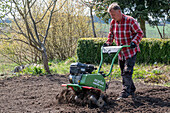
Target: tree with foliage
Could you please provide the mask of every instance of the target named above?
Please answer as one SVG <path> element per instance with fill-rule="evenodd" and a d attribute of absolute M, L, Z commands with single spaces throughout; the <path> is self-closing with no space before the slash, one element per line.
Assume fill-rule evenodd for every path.
<path fill-rule="evenodd" d="M 16 28 L 11 28 L 12 31 L 23 36 L 24 38 L 25 39 L 21 39 L 17 37 L 11 37 L 7 35 L 5 36 L 9 37 L 6 39 L 11 39 L 15 41 L 19 41 L 25 44 L 29 45 L 39 51 L 42 55 L 42 56 L 44 67 L 47 73 L 51 73 L 50 72 L 48 64 L 48 61 L 46 47 L 46 42 L 50 27 L 53 14 L 59 10 L 61 9 L 62 5 L 57 7 L 56 5 L 57 1 L 58 0 L 47 0 L 49 1 L 43 0 L 11 0 L 11 4 L 10 9 L 11 7 L 10 14 L 12 17 L 16 26 Z M 42 24 L 44 20 L 44 19 L 48 19 L 48 22 L 42 27 L 44 27 L 44 31 L 42 32 L 40 28 L 38 26 Z M 4 34 L 6 34 L 5 31 L 0 31 Z M 65 3 L 64 1 L 63 4 Z M 39 7 L 38 9 L 36 8 Z"/>
<path fill-rule="evenodd" d="M 115 2 L 117 2 L 120 6 L 122 10 L 122 12 L 133 17 L 137 19 L 140 24 L 140 26 L 144 33 L 144 37 L 146 37 L 146 32 L 145 21 L 148 21 L 149 24 L 153 26 L 155 26 L 159 24 L 161 18 L 165 18 L 165 16 L 169 16 L 170 10 L 169 6 L 170 6 L 169 0 L 98 0 L 99 3 L 97 5 L 95 10 L 96 14 L 98 17 L 102 17 L 103 20 L 107 23 L 109 22 L 110 16 L 107 11 L 108 6 L 112 3 Z"/>

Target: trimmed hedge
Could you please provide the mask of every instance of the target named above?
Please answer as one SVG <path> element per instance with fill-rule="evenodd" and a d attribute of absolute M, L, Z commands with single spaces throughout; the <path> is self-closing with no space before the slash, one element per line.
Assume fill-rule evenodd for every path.
<path fill-rule="evenodd" d="M 77 53 L 78 58 L 79 62 L 90 64 L 98 64 L 100 63 L 101 55 L 101 47 L 106 40 L 106 38 L 82 38 L 78 40 Z M 104 54 L 104 62 L 107 63 L 111 63 L 111 61 L 113 57 L 116 54 L 107 55 L 109 54 Z M 115 45 L 115 43 L 112 44 Z"/>
<path fill-rule="evenodd" d="M 170 39 L 159 39 L 147 38 L 143 38 L 140 44 L 140 47 L 141 51 L 137 56 L 137 62 L 142 63 L 150 63 L 152 64 L 156 62 L 158 63 L 162 63 L 169 64 L 170 62 Z"/>
<path fill-rule="evenodd" d="M 170 64 L 170 39 L 161 39 L 147 38 L 143 38 L 140 44 L 140 46 L 141 52 L 137 54 L 137 63 L 144 63 L 151 64 L 156 63 L 154 62 L 161 63 Z M 100 62 L 101 50 L 101 46 L 102 46 L 105 41 L 106 43 L 107 38 L 82 38 L 78 40 L 77 53 L 78 58 L 79 62 L 86 63 L 95 64 L 99 64 Z M 114 54 L 110 55 L 104 54 L 104 62 L 107 63 L 111 63 L 112 57 L 113 59 Z M 114 43 L 113 41 L 113 45 L 117 45 Z M 117 63 L 117 60 L 114 62 Z"/>

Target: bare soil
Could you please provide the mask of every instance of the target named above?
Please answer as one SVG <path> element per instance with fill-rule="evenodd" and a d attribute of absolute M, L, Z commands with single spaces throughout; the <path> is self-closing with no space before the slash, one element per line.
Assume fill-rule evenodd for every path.
<path fill-rule="evenodd" d="M 130 97 L 126 98 L 122 100 L 116 101 L 117 96 L 118 97 L 122 87 L 120 81 L 118 81 L 112 80 L 110 84 L 109 88 L 106 92 L 108 96 L 108 104 L 102 108 L 90 108 L 87 106 L 81 106 L 69 103 L 70 104 L 61 104 L 57 103 L 56 99 L 56 95 L 60 93 L 63 89 L 67 89 L 65 87 L 61 87 L 61 84 L 65 83 L 69 83 L 68 82 L 67 76 L 55 75 L 47 75 L 45 76 L 24 76 L 9 78 L 4 79 L 0 80 L 0 113 L 55 113 L 61 112 L 63 113 L 68 112 L 85 113 L 89 113 L 91 112 L 95 113 L 106 112 L 110 113 L 115 112 L 124 112 L 153 113 L 169 113 L 170 111 L 170 87 L 156 86 L 152 85 L 148 85 L 137 82 L 135 84 L 137 88 L 136 95 L 136 99 L 134 100 Z"/>

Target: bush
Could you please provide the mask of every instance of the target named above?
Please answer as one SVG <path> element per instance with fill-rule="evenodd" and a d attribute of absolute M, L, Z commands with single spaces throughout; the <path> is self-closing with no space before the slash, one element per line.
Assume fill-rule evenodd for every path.
<path fill-rule="evenodd" d="M 25 70 L 24 68 L 22 73 L 25 74 L 38 75 L 42 75 L 47 73 L 45 71 L 42 67 L 38 66 L 28 66 L 30 67 L 26 67 Z"/>
<path fill-rule="evenodd" d="M 137 54 L 137 61 L 135 62 L 140 63 L 152 64 L 155 63 L 162 63 L 169 64 L 170 62 L 170 39 L 163 39 L 165 40 L 159 39 L 147 38 L 143 38 L 140 44 L 140 46 L 141 52 Z M 78 40 L 77 54 L 79 62 L 86 63 L 99 64 L 100 62 L 101 52 L 101 47 L 103 44 L 107 39 L 108 38 L 82 38 Z M 114 54 L 112 55 L 104 55 L 104 62 L 107 63 L 111 63 L 112 57 L 113 59 Z M 115 45 L 114 41 L 113 44 L 114 45 Z"/>
<path fill-rule="evenodd" d="M 83 38 L 78 40 L 77 52 L 78 60 L 83 63 L 89 63 L 98 64 L 100 63 L 101 51 L 101 47 L 105 41 L 107 39 L 103 38 Z M 104 57 L 105 57 L 104 62 L 108 63 L 113 58 L 110 58 L 114 56 L 112 55 L 110 56 L 105 54 Z"/>
<path fill-rule="evenodd" d="M 146 77 L 144 81 L 146 83 L 150 82 L 153 83 L 158 83 L 156 84 L 160 83 L 164 83 L 168 82 L 168 77 L 165 75 L 151 75 L 147 77 Z"/>
<path fill-rule="evenodd" d="M 157 63 L 162 63 L 169 64 L 170 62 L 170 40 L 168 39 L 162 39 L 164 40 L 160 39 L 146 38 L 145 38 L 141 40 L 140 47 L 141 51 L 137 56 L 137 62 L 142 63 L 152 63 L 150 64 Z"/>

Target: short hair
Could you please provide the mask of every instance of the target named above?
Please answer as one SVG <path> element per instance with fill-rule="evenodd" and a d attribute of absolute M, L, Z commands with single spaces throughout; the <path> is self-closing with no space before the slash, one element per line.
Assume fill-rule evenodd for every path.
<path fill-rule="evenodd" d="M 112 10 L 110 9 L 117 10 L 121 10 L 120 6 L 116 3 L 118 2 L 113 2 L 115 3 L 112 3 L 109 7 L 107 11 L 110 12 Z"/>

